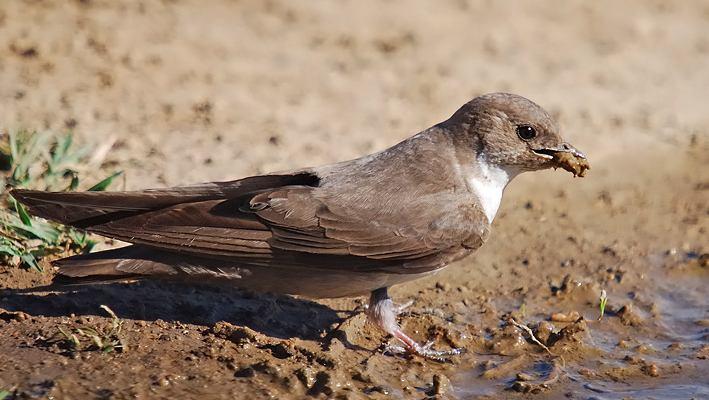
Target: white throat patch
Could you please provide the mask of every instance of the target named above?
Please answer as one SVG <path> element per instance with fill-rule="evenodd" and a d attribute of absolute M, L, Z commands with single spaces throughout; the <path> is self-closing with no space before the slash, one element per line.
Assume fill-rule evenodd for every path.
<path fill-rule="evenodd" d="M 510 171 L 495 165 L 487 163 L 484 158 L 477 158 L 479 169 L 467 177 L 469 186 L 473 189 L 478 198 L 489 223 L 492 223 L 501 203 L 503 192 L 509 181 L 517 175 L 519 171 Z"/>

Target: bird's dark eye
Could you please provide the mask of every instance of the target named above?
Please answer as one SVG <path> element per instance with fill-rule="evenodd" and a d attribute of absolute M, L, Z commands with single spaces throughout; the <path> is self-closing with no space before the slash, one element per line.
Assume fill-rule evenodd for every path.
<path fill-rule="evenodd" d="M 530 140 L 536 137 L 537 133 L 535 129 L 532 127 L 528 125 L 521 125 L 517 127 L 516 131 L 519 137 L 524 140 Z"/>

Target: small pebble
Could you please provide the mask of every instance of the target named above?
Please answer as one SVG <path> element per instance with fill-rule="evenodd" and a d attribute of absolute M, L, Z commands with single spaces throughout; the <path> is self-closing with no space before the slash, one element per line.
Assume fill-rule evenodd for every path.
<path fill-rule="evenodd" d="M 576 311 L 571 311 L 571 312 L 567 314 L 561 313 L 553 313 L 550 318 L 552 321 L 557 322 L 573 322 L 579 319 L 580 318 L 580 314 Z"/>
<path fill-rule="evenodd" d="M 648 364 L 643 367 L 643 372 L 652 377 L 657 377 L 661 374 L 659 374 L 659 370 L 656 364 Z"/>
<path fill-rule="evenodd" d="M 521 372 L 516 375 L 516 379 L 519 381 L 533 381 L 534 379 L 535 378 L 531 375 L 526 373 Z"/>
<path fill-rule="evenodd" d="M 451 384 L 449 378 L 446 376 L 441 374 L 437 374 L 433 376 L 433 385 L 431 391 L 433 395 L 443 395 L 447 393 L 450 389 Z"/>

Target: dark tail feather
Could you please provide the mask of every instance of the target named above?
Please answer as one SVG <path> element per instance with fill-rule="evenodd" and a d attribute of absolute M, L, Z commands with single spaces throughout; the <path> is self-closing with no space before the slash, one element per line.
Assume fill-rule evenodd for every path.
<path fill-rule="evenodd" d="M 178 271 L 167 262 L 171 260 L 161 260 L 163 256 L 160 251 L 134 245 L 116 249 L 83 255 L 79 255 L 58 260 L 53 263 L 58 269 L 58 280 L 64 281 L 68 278 L 90 278 L 92 282 L 106 280 L 127 279 L 159 275 L 175 275 Z"/>
<path fill-rule="evenodd" d="M 171 206 L 186 201 L 198 201 L 204 198 L 216 197 L 215 193 L 207 193 L 198 194 L 193 191 L 167 190 L 149 190 L 137 192 L 49 192 L 15 189 L 10 192 L 14 198 L 27 207 L 31 214 L 65 224 L 81 227 L 85 227 L 122 218 L 149 211 Z"/>
<path fill-rule="evenodd" d="M 48 192 L 29 190 L 13 189 L 10 194 L 21 203 L 27 206 L 30 212 L 39 217 L 82 228 L 100 224 L 149 211 L 161 209 L 183 203 L 232 198 L 247 193 L 288 185 L 306 185 L 317 186 L 319 178 L 307 170 L 284 175 L 267 175 L 250 177 L 228 182 L 216 182 L 162 189 L 152 189 L 140 191 L 116 192 Z"/>
<path fill-rule="evenodd" d="M 137 281 L 145 279 L 145 276 L 137 275 L 127 275 L 123 276 L 107 275 L 95 275 L 77 278 L 61 275 L 56 275 L 52 280 L 51 285 L 47 286 L 46 289 L 50 290 L 54 288 L 68 287 L 86 285 L 107 284 L 118 282 L 124 282 Z M 32 288 L 34 292 L 43 289 L 43 287 Z"/>

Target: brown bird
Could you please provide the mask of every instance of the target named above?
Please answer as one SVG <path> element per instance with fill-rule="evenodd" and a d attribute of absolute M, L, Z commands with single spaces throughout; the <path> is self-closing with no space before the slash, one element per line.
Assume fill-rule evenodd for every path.
<path fill-rule="evenodd" d="M 378 153 L 325 166 L 219 182 L 180 187 L 127 192 L 51 192 L 15 190 L 11 194 L 37 216 L 133 244 L 127 247 L 57 260 L 59 275 L 97 280 L 148 278 L 166 278 L 227 283 L 250 290 L 326 298 L 371 294 L 367 314 L 370 321 L 402 342 L 406 351 L 433 358 L 456 353 L 433 350 L 430 345 L 419 345 L 401 330 L 396 320 L 397 311 L 386 292 L 390 286 L 427 276 L 476 251 L 486 240 L 506 186 L 519 173 L 560 166 L 582 176 L 589 167 L 584 155 L 561 139 L 556 123 L 539 105 L 514 94 L 495 93 L 477 97 L 460 108 L 452 117 Z"/>

